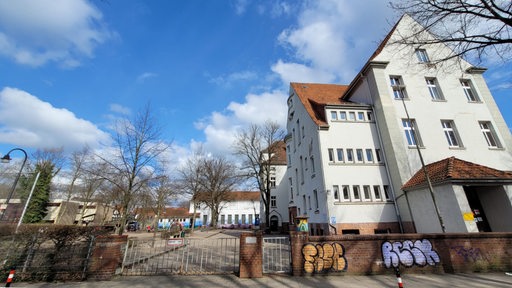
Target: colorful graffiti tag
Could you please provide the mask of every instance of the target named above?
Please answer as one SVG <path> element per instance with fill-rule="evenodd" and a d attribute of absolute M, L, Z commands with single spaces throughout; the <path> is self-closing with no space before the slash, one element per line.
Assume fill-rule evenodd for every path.
<path fill-rule="evenodd" d="M 474 262 L 480 259 L 485 260 L 485 259 L 482 255 L 481 250 L 478 248 L 467 248 L 463 246 L 455 246 L 450 248 L 455 251 L 458 255 L 463 257 L 465 262 L 472 261 Z"/>
<path fill-rule="evenodd" d="M 304 264 L 304 270 L 306 273 L 321 272 L 333 271 L 337 272 L 342 271 L 346 271 L 347 267 L 347 261 L 345 257 L 345 250 L 343 246 L 339 243 L 330 243 L 316 244 L 308 243 L 303 246 L 302 251 L 303 256 L 305 261 Z"/>
<path fill-rule="evenodd" d="M 414 265 L 421 266 L 429 265 L 433 266 L 440 262 L 440 258 L 437 252 L 432 249 L 432 245 L 430 241 L 426 239 L 413 241 L 409 240 L 401 242 L 397 241 L 392 243 L 387 241 L 382 244 L 381 249 L 384 262 L 386 268 L 397 267 L 401 264 L 407 267 L 410 267 Z"/>

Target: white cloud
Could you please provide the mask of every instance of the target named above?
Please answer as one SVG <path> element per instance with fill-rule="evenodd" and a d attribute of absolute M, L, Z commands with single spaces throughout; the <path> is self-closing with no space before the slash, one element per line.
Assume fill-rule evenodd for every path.
<path fill-rule="evenodd" d="M 158 76 L 159 75 L 154 73 L 148 72 L 146 72 L 141 74 L 136 78 L 137 83 L 143 83 L 148 79 L 153 78 Z"/>
<path fill-rule="evenodd" d="M 95 48 L 115 34 L 106 28 L 100 11 L 90 3 L 85 0 L 18 0 L 16 1 L 0 1 L 0 54 L 13 59 L 20 64 L 32 66 L 40 66 L 50 62 L 55 62 L 64 67 L 74 67 L 80 65 L 80 60 L 84 57 L 93 57 Z"/>
<path fill-rule="evenodd" d="M 235 0 L 234 4 L 235 12 L 237 15 L 241 15 L 244 14 L 247 9 L 248 5 L 249 5 L 249 1 L 247 0 Z"/>
<path fill-rule="evenodd" d="M 130 115 L 131 113 L 131 109 L 125 106 L 120 105 L 122 104 L 111 103 L 113 104 L 110 104 L 110 111 L 120 114 L 125 115 Z"/>
<path fill-rule="evenodd" d="M 255 72 L 249 71 L 239 71 L 241 72 L 236 72 L 231 74 L 218 76 L 219 77 L 212 78 L 208 81 L 211 83 L 215 83 L 214 84 L 227 87 L 231 87 L 235 82 L 246 81 L 253 80 L 257 78 L 257 74 Z"/>
<path fill-rule="evenodd" d="M 43 148 L 47 148 L 62 147 L 66 149 L 76 149 L 82 147 L 87 144 L 91 147 L 97 147 L 100 142 L 105 143 L 109 143 L 110 139 L 109 135 L 96 127 L 93 123 L 76 117 L 70 110 L 55 108 L 50 103 L 42 101 L 36 97 L 24 91 L 17 89 L 7 87 L 0 91 L 0 142 L 26 147 Z"/>
<path fill-rule="evenodd" d="M 357 71 L 362 67 L 377 45 L 377 41 L 383 38 L 390 28 L 390 24 L 386 22 L 386 17 L 392 18 L 392 10 L 388 8 L 386 1 L 360 1 L 338 0 L 326 0 L 322 1 L 311 1 L 307 3 L 299 14 L 297 27 L 284 30 L 279 36 L 279 43 L 290 50 L 296 62 L 279 60 L 272 68 L 274 72 L 278 73 L 283 81 L 294 82 L 302 81 L 307 82 L 339 82 L 348 83 L 354 76 Z M 297 73 L 296 68 L 300 69 Z"/>

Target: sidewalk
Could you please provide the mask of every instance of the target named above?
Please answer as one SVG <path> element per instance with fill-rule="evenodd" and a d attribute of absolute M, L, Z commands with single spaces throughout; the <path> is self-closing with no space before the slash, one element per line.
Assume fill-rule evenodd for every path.
<path fill-rule="evenodd" d="M 340 274 L 340 276 L 324 276 L 294 277 L 287 275 L 271 275 L 261 278 L 241 279 L 233 275 L 172 276 L 131 276 L 119 277 L 109 281 L 94 281 L 59 283 L 13 283 L 10 287 L 32 287 L 36 288 L 49 287 L 92 288 L 99 287 L 117 288 L 132 287 L 205 287 L 266 287 L 270 288 L 283 287 L 293 287 L 297 288 L 310 287 L 320 287 L 324 288 L 337 287 L 398 287 L 397 281 L 394 275 L 354 276 Z M 512 277 L 502 273 L 474 273 L 470 274 L 419 274 L 401 275 L 404 287 L 422 288 L 471 287 L 512 287 Z"/>

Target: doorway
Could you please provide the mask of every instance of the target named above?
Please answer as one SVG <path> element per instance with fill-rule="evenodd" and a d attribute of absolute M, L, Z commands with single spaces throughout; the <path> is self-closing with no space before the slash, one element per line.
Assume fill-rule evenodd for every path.
<path fill-rule="evenodd" d="M 465 186 L 464 188 L 465 194 L 469 204 L 470 208 L 473 213 L 474 218 L 478 228 L 479 232 L 491 232 L 490 226 L 484 212 L 480 199 L 478 195 L 478 187 Z"/>

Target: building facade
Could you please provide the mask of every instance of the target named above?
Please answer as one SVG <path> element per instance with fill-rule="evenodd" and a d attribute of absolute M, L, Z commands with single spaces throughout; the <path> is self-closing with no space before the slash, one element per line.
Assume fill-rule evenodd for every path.
<path fill-rule="evenodd" d="M 510 132 L 483 78 L 485 69 L 473 66 L 459 57 L 439 64 L 435 60 L 453 52 L 442 44 L 418 47 L 399 43 L 400 37 L 422 27 L 410 17 L 404 15 L 373 54 L 355 79 L 348 85 L 290 83 L 286 144 L 288 161 L 283 190 L 288 190 L 289 204 L 279 210 L 287 211 L 292 222 L 295 216 L 307 217 L 311 235 L 339 234 L 368 234 L 394 232 L 459 232 L 512 231 L 512 223 L 506 222 L 512 215 L 512 161 Z M 420 37 L 433 37 L 426 32 Z"/>

